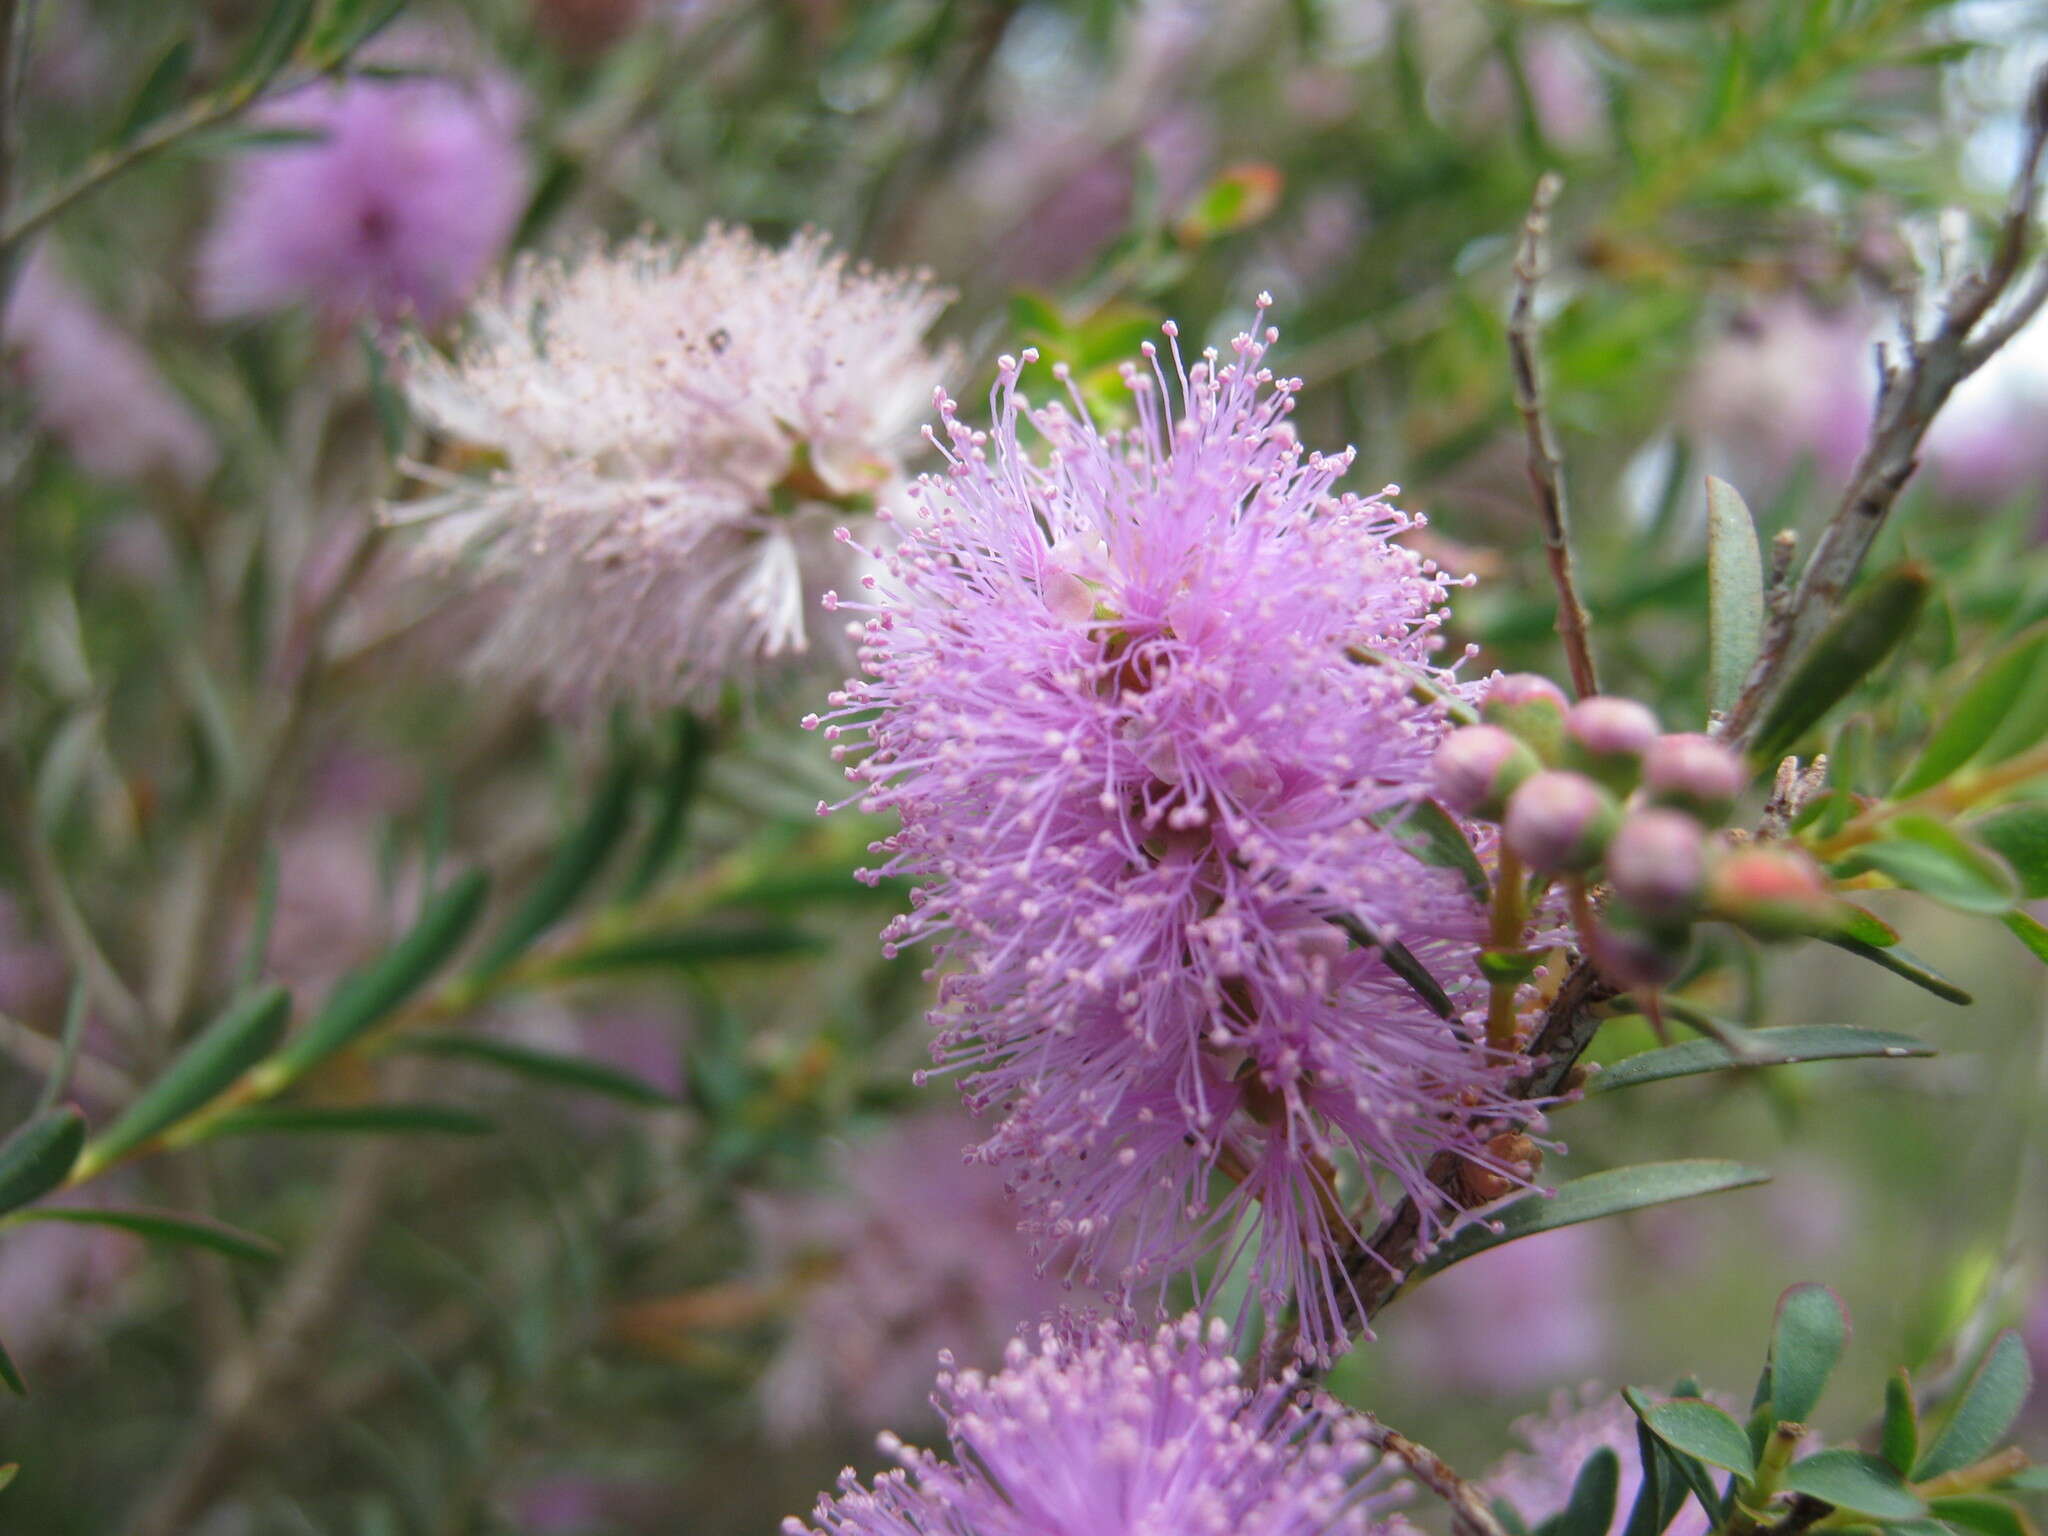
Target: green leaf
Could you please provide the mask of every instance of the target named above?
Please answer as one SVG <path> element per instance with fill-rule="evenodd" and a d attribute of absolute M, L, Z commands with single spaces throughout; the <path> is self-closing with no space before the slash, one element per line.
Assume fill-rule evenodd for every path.
<path fill-rule="evenodd" d="M 560 976 L 586 976 L 645 969 L 686 968 L 731 961 L 780 958 L 817 952 L 824 945 L 816 936 L 792 928 L 707 928 L 640 935 L 591 948 L 565 957 L 555 970 Z"/>
<path fill-rule="evenodd" d="M 1710 476 L 1705 480 L 1708 529 L 1708 699 L 1710 710 L 1724 713 L 1733 707 L 1756 660 L 1762 630 L 1763 608 L 1762 562 L 1752 516 L 1737 491 L 1723 480 Z"/>
<path fill-rule="evenodd" d="M 1612 1215 L 1766 1182 L 1767 1170 L 1721 1159 L 1688 1159 L 1607 1170 L 1566 1182 L 1552 1196 L 1533 1192 L 1480 1219 L 1468 1222 L 1418 1265 L 1412 1273 L 1417 1279 L 1436 1273 L 1464 1259 L 1521 1237 Z"/>
<path fill-rule="evenodd" d="M 16 1478 L 20 1469 L 19 1464 L 11 1462 L 0 1466 L 0 1491 L 4 1491 Z"/>
<path fill-rule="evenodd" d="M 1982 1494 L 1948 1496 L 1932 1500 L 1930 1506 L 1934 1515 L 1952 1527 L 1979 1533 L 1983 1536 L 2038 1536 L 2035 1526 L 2012 1500 Z"/>
<path fill-rule="evenodd" d="M 560 845 L 547 869 L 506 921 L 472 973 L 479 978 L 490 978 L 520 957 L 528 947 L 569 910 L 602 865 L 628 824 L 636 769 L 631 754 L 621 752 L 603 779 L 583 820 Z"/>
<path fill-rule="evenodd" d="M 1700 1038 L 1641 1052 L 1603 1068 L 1588 1081 L 1587 1093 L 1609 1092 L 1664 1080 L 1739 1067 L 1765 1067 L 1832 1059 L 1926 1057 L 1935 1054 L 1933 1047 L 1904 1034 L 1860 1026 L 1821 1024 L 1767 1028 L 1746 1032 L 1741 1039 L 1757 1053 L 1753 1056 L 1738 1057 L 1718 1040 Z"/>
<path fill-rule="evenodd" d="M 1760 764 L 1774 764 L 1896 648 L 1912 629 L 1931 588 L 1931 575 L 1924 566 L 1909 563 L 1873 578 L 1851 595 L 1837 617 L 1816 639 L 1767 706 L 1750 750 Z"/>
<path fill-rule="evenodd" d="M 229 96 L 246 99 L 259 93 L 289 60 L 311 24 L 314 12 L 314 0 L 274 0 L 268 14 L 228 75 L 223 91 Z"/>
<path fill-rule="evenodd" d="M 14 1395 L 24 1397 L 28 1395 L 26 1384 L 4 1346 L 0 1346 L 0 1383 L 4 1383 Z"/>
<path fill-rule="evenodd" d="M 57 1188 L 71 1172 L 85 1140 L 85 1119 L 76 1107 L 66 1106 L 45 1112 L 17 1129 L 0 1146 L 0 1215 L 28 1204 Z"/>
<path fill-rule="evenodd" d="M 1875 870 L 1903 886 L 1964 911 L 1996 915 L 2010 910 L 2021 895 L 2019 882 L 2010 866 L 1998 855 L 1961 837 L 1955 830 L 1923 815 L 1900 815 L 1886 823 L 1887 835 L 1878 841 L 1858 848 L 1834 867 L 1844 877 Z"/>
<path fill-rule="evenodd" d="M 1781 1486 L 1790 1491 L 1804 1493 L 1842 1509 L 1888 1521 L 1909 1519 L 1926 1514 L 1926 1506 L 1891 1466 L 1878 1457 L 1854 1449 L 1825 1450 L 1795 1463 L 1783 1475 Z"/>
<path fill-rule="evenodd" d="M 373 37 L 396 17 L 404 7 L 406 0 L 334 0 L 309 43 L 309 51 L 321 69 L 332 68 L 345 61 L 352 52 Z"/>
<path fill-rule="evenodd" d="M 180 38 L 161 56 L 140 85 L 109 141 L 114 146 L 126 145 L 145 129 L 164 115 L 178 100 L 189 75 L 193 49 L 191 38 Z"/>
<path fill-rule="evenodd" d="M 468 935 L 483 910 L 489 879 L 483 871 L 471 871 L 455 880 L 444 892 L 427 902 L 410 930 L 383 955 L 342 980 L 311 1024 L 258 1072 L 257 1084 L 262 1091 L 275 1091 L 343 1048 L 402 1006 L 453 954 Z"/>
<path fill-rule="evenodd" d="M 1837 910 L 1838 925 L 1834 931 L 1868 945 L 1888 949 L 1897 945 L 1900 937 L 1896 929 L 1866 909 L 1844 901 Z"/>
<path fill-rule="evenodd" d="M 1857 937 L 1854 932 L 1839 931 L 1817 934 L 1824 942 L 1877 964 L 1947 1002 L 1968 1007 L 1974 1000 L 1973 995 L 1924 962 L 1896 941 L 1882 946 Z"/>
<path fill-rule="evenodd" d="M 1973 1464 L 1995 1450 L 2022 1408 L 2033 1383 L 2027 1349 L 2015 1331 L 2007 1329 L 1994 1340 L 1927 1453 L 1913 1469 L 1911 1477 L 1917 1483 Z"/>
<path fill-rule="evenodd" d="M 1918 1454 L 1919 1434 L 1918 1412 L 1908 1372 L 1902 1366 L 1886 1383 L 1881 1445 L 1885 1460 L 1903 1474 L 1909 1472 Z"/>
<path fill-rule="evenodd" d="M 2048 1492 L 2048 1465 L 2038 1465 L 2028 1467 L 2006 1479 L 2000 1486 L 2032 1492 Z"/>
<path fill-rule="evenodd" d="M 497 1125 L 486 1116 L 466 1109 L 429 1103 L 388 1103 L 357 1106 L 266 1105 L 231 1111 L 208 1126 L 208 1137 L 267 1134 L 428 1134 L 483 1135 L 493 1133 Z"/>
<path fill-rule="evenodd" d="M 582 1057 L 538 1049 L 491 1038 L 452 1032 L 431 1032 L 407 1036 L 395 1042 L 395 1048 L 414 1053 L 465 1059 L 570 1089 L 593 1092 L 643 1105 L 670 1107 L 679 1101 L 639 1076 Z"/>
<path fill-rule="evenodd" d="M 1972 678 L 1945 718 L 1891 790 L 1891 798 L 1902 799 L 1935 786 L 1980 755 L 1992 763 L 2032 745 L 2031 741 L 2003 743 L 1996 754 L 1986 750 L 2016 716 L 2022 719 L 2039 717 L 2042 699 L 2048 698 L 2048 622 L 2027 630 Z"/>
<path fill-rule="evenodd" d="M 1458 872 L 1475 904 L 1484 907 L 1491 901 L 1491 886 L 1487 875 L 1462 828 L 1436 801 L 1421 797 L 1407 805 L 1370 817 L 1374 824 L 1388 831 L 1419 863 Z"/>
<path fill-rule="evenodd" d="M 2048 927 L 2024 911 L 2016 910 L 2002 915 L 2001 921 L 2029 950 L 2039 960 L 2048 965 Z"/>
<path fill-rule="evenodd" d="M 1622 1536 L 1661 1536 L 1682 1509 L 1689 1490 L 1690 1478 L 1676 1456 L 1639 1421 L 1636 1427 L 1636 1446 L 1641 1478 L 1638 1491 Z M 1705 1482 L 1705 1471 L 1687 1458 L 1688 1465 Z"/>
<path fill-rule="evenodd" d="M 291 996 L 280 986 L 266 985 L 238 1000 L 188 1046 L 154 1083 L 144 1090 L 112 1126 L 86 1146 L 79 1163 L 80 1178 L 87 1177 L 141 1146 L 209 1103 L 272 1050 L 284 1032 L 291 1010 Z"/>
<path fill-rule="evenodd" d="M 1588 1457 L 1578 1471 L 1567 1503 L 1555 1525 L 1555 1536 L 1605 1536 L 1613 1519 L 1618 1494 L 1620 1471 L 1619 1458 L 1611 1448 L 1601 1447 Z"/>
<path fill-rule="evenodd" d="M 1960 828 L 1974 841 L 1996 853 L 2010 865 L 2020 881 L 2022 897 L 2030 900 L 2048 897 L 2048 801 L 2022 801 L 1962 823 Z"/>
<path fill-rule="evenodd" d="M 661 875 L 687 834 L 690 811 L 694 804 L 712 742 L 711 731 L 692 713 L 684 709 L 675 715 L 669 767 L 660 786 L 654 817 L 635 868 L 621 889 L 625 899 L 632 900 L 645 893 Z"/>
<path fill-rule="evenodd" d="M 1754 1463 L 1747 1434 L 1735 1418 L 1716 1406 L 1699 1398 L 1677 1398 L 1657 1403 L 1636 1389 L 1628 1389 L 1624 1395 L 1649 1430 L 1675 1451 L 1748 1480 L 1754 1476 Z"/>
<path fill-rule="evenodd" d="M 146 1239 L 209 1249 L 243 1261 L 270 1262 L 281 1256 L 277 1246 L 265 1239 L 211 1219 L 146 1209 L 48 1206 L 21 1211 L 13 1219 L 17 1221 L 50 1221 L 106 1226 L 128 1231 Z"/>
<path fill-rule="evenodd" d="M 1838 1297 L 1825 1285 L 1810 1283 L 1788 1288 L 1778 1303 L 1769 1357 L 1772 1376 L 1771 1415 L 1776 1422 L 1807 1423 L 1844 1349 L 1850 1333 L 1848 1318 Z"/>
<path fill-rule="evenodd" d="M 1385 939 L 1374 926 L 1348 913 L 1339 913 L 1328 919 L 1362 948 L 1376 950 L 1383 963 L 1413 991 L 1438 1017 L 1450 1019 L 1455 1011 L 1449 996 L 1433 975 L 1403 943 Z"/>

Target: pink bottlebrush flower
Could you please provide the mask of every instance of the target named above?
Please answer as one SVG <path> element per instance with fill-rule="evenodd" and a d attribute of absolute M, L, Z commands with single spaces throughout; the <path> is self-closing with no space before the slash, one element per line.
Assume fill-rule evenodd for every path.
<path fill-rule="evenodd" d="M 435 74 L 316 82 L 276 99 L 253 115 L 259 126 L 318 134 L 315 141 L 249 150 L 235 160 L 197 261 L 200 307 L 213 318 L 232 318 L 309 304 L 335 329 L 365 317 L 388 323 L 406 317 L 432 328 L 453 317 L 506 245 L 526 201 L 530 172 L 517 136 L 525 105 L 512 81 L 489 71 L 468 79 Z"/>
<path fill-rule="evenodd" d="M 929 1362 L 943 1349 L 968 1362 L 993 1362 L 1016 1331 L 1059 1308 L 1065 1289 L 1038 1275 L 996 1172 L 966 1159 L 974 1128 L 957 1109 L 949 1107 L 915 1116 L 842 1153 L 837 1188 L 820 1194 L 761 1194 L 747 1201 L 745 1214 L 770 1274 L 800 1287 L 788 1335 L 761 1384 L 764 1418 L 777 1435 L 793 1436 L 829 1420 L 871 1431 L 921 1412 L 929 1393 Z"/>
<path fill-rule="evenodd" d="M 1146 1338 L 1110 1323 L 1045 1325 L 1033 1346 L 1014 1340 L 998 1374 L 959 1370 L 944 1356 L 934 1400 L 946 1418 L 954 1458 L 950 1462 L 884 1435 L 881 1446 L 900 1463 L 864 1489 L 848 1469 L 835 1496 L 821 1498 L 809 1526 L 794 1517 L 783 1523 L 784 1536 L 996 1536 L 1172 1533 L 1176 1536 L 1374 1536 L 1408 1528 L 1391 1510 L 1401 1497 L 1363 1422 L 1326 1397 L 1309 1397 L 1290 1376 L 1254 1388 L 1225 1349 L 1225 1328 L 1190 1316 Z"/>
<path fill-rule="evenodd" d="M 40 428 L 58 438 L 85 471 L 100 478 L 139 482 L 161 477 L 180 487 L 194 487 L 211 475 L 219 454 L 211 433 L 188 404 L 166 384 L 146 351 L 98 310 L 57 271 L 47 251 L 39 248 L 23 267 L 0 324 L 0 351 L 7 366 L 1 377 L 18 377 Z"/>
<path fill-rule="evenodd" d="M 1421 520 L 1332 488 L 1352 457 L 1304 452 L 1287 422 L 1296 387 L 1263 366 L 1271 330 L 1184 366 L 1125 369 L 1138 419 L 1128 431 L 1101 431 L 1080 402 L 1033 407 L 1018 390 L 1019 361 L 1002 359 L 991 432 L 971 427 L 940 397 L 950 472 L 921 481 L 863 631 L 864 678 L 833 695 L 827 728 L 866 809 L 900 814 L 880 871 L 924 880 L 884 937 L 889 949 L 928 938 L 957 966 L 941 986 L 936 1059 L 964 1071 L 968 1102 L 1000 1117 L 980 1155 L 1010 1166 L 1032 1230 L 1047 1244 L 1073 1244 L 1081 1272 L 1158 1285 L 1220 1251 L 1214 1285 L 1243 1264 L 1269 1317 L 1298 1302 L 1304 1348 L 1320 1356 L 1341 1349 L 1339 1244 L 1359 1237 L 1349 1213 L 1392 1192 L 1418 1200 L 1426 1240 L 1453 1214 L 1425 1171 L 1440 1151 L 1492 1168 L 1487 1123 L 1514 1111 L 1500 1087 L 1509 1064 L 1427 1009 L 1369 948 L 1351 946 L 1332 918 L 1400 939 L 1461 997 L 1480 918 L 1462 884 L 1418 863 L 1371 820 L 1421 794 L 1444 722 L 1399 672 L 1346 657 L 1361 645 L 1428 669 L 1450 579 L 1394 540 Z M 1256 1206 L 1257 1234 L 1232 1238 Z"/>
<path fill-rule="evenodd" d="M 819 593 L 849 576 L 854 554 L 832 531 L 897 481 L 925 401 L 946 362 L 922 341 L 947 296 L 916 274 L 885 274 L 850 265 L 814 232 L 774 250 L 743 231 L 712 228 L 693 248 L 638 241 L 564 262 L 523 262 L 475 307 L 472 335 L 451 360 L 420 344 L 407 352 L 407 389 L 415 410 L 444 434 L 495 455 L 503 466 L 487 476 L 417 470 L 439 493 L 398 509 L 402 520 L 429 522 L 422 557 L 499 595 L 493 626 L 474 658 L 479 671 L 540 689 L 553 704 L 571 707 L 620 696 L 660 705 L 704 696 L 756 665 L 804 652 Z"/>

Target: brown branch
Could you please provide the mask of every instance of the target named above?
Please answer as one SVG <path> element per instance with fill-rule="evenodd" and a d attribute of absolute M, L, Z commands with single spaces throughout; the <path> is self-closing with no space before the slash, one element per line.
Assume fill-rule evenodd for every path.
<path fill-rule="evenodd" d="M 1389 1456 L 1402 1462 L 1426 1488 L 1443 1500 L 1449 1508 L 1455 1536 L 1506 1536 L 1505 1530 L 1492 1511 L 1484 1495 L 1433 1452 L 1387 1426 L 1370 1414 L 1360 1414 L 1367 1424 L 1369 1438 Z"/>
<path fill-rule="evenodd" d="M 2042 73 L 2030 94 L 2023 150 L 1989 261 L 1957 282 L 1942 301 L 1932 332 L 1922 336 L 1908 313 L 1904 346 L 1895 354 L 1879 349 L 1880 379 L 1870 439 L 1854 467 L 1837 510 L 1815 542 L 1795 588 L 1771 607 L 1757 660 L 1738 699 L 1719 727 L 1722 738 L 1738 749 L 1748 741 L 1784 673 L 1832 617 L 1856 577 L 1905 484 L 1917 469 L 1920 444 L 1951 393 L 2048 302 L 2048 269 L 2042 269 L 2000 315 L 1991 315 L 2022 270 L 2038 204 L 2040 167 L 2048 144 L 2048 72 Z"/>
<path fill-rule="evenodd" d="M 1528 448 L 1527 471 L 1543 527 L 1545 550 L 1558 599 L 1557 631 L 1562 643 L 1576 694 L 1584 698 L 1600 691 L 1588 635 L 1588 615 L 1576 591 L 1568 532 L 1568 508 L 1562 463 L 1546 412 L 1539 360 L 1539 326 L 1535 313 L 1535 293 L 1548 265 L 1545 243 L 1551 207 L 1563 183 L 1554 171 L 1539 178 L 1523 229 L 1513 270 L 1514 293 L 1507 333 L 1515 404 L 1523 419 Z"/>

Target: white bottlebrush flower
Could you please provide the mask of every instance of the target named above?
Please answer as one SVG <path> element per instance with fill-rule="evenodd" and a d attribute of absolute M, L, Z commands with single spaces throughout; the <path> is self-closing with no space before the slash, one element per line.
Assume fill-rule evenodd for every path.
<path fill-rule="evenodd" d="M 893 491 L 944 366 L 923 338 L 947 298 L 920 274 L 883 273 L 852 265 L 812 231 L 775 250 L 744 231 L 713 227 L 692 247 L 644 239 L 563 261 L 527 260 L 475 305 L 466 339 L 450 358 L 417 341 L 402 361 L 414 412 L 461 449 L 446 466 L 414 466 L 430 493 L 394 510 L 398 521 L 423 524 L 422 560 L 495 591 L 498 607 L 474 660 L 485 674 L 538 687 L 552 705 L 573 707 L 618 697 L 656 705 L 703 697 L 752 664 L 804 651 L 823 591 L 846 582 L 858 549 L 834 534 Z"/>

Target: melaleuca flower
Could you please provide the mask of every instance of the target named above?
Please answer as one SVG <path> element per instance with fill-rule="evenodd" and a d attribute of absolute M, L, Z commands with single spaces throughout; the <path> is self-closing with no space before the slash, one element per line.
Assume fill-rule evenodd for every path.
<path fill-rule="evenodd" d="M 539 686 L 557 704 L 621 695 L 659 704 L 705 694 L 749 664 L 805 651 L 808 619 L 827 584 L 847 578 L 854 552 L 833 531 L 893 485 L 942 362 L 921 341 L 946 298 L 918 276 L 851 267 L 813 232 L 773 250 L 741 231 L 713 228 L 692 248 L 642 241 L 564 261 L 526 261 L 474 308 L 471 334 L 452 359 L 416 343 L 405 358 L 411 404 L 431 425 L 495 468 L 466 474 L 419 467 L 438 494 L 401 509 L 402 518 L 432 520 L 423 554 L 499 593 L 495 623 L 476 660 L 485 671 Z"/>
<path fill-rule="evenodd" d="M 1244 1261 L 1268 1316 L 1298 1303 L 1304 1347 L 1321 1356 L 1341 1346 L 1342 1243 L 1364 1241 L 1350 1212 L 1390 1192 L 1414 1197 L 1427 1241 L 1451 1212 L 1426 1170 L 1445 1151 L 1524 1183 L 1485 1147 L 1507 1064 L 1429 1010 L 1371 948 L 1353 945 L 1332 919 L 1402 942 L 1461 997 L 1480 918 L 1460 880 L 1420 864 L 1373 821 L 1422 793 L 1443 721 L 1401 670 L 1360 663 L 1361 646 L 1458 687 L 1430 663 L 1450 579 L 1395 540 L 1421 520 L 1332 488 L 1352 457 L 1304 453 L 1287 420 L 1296 387 L 1262 366 L 1272 330 L 1186 365 L 1126 367 L 1137 424 L 1100 431 L 1080 402 L 1033 407 L 1019 392 L 1019 361 L 1002 359 L 991 433 L 972 428 L 940 397 L 950 472 L 920 481 L 862 634 L 863 678 L 836 694 L 826 721 L 866 809 L 900 814 L 881 870 L 923 879 L 886 945 L 933 939 L 956 966 L 940 988 L 938 1060 L 964 1070 L 969 1104 L 1002 1116 L 981 1155 L 1006 1164 L 1043 1242 L 1073 1245 L 1084 1271 L 1132 1283 L 1167 1280 L 1220 1250 L 1214 1285 Z"/>
<path fill-rule="evenodd" d="M 845 1472 L 837 1495 L 821 1499 L 808 1526 L 794 1518 L 783 1522 L 785 1536 L 1172 1536 L 1357 1536 L 1407 1528 L 1388 1512 L 1402 1495 L 1370 1441 L 1365 1424 L 1326 1398 L 1310 1398 L 1291 1378 L 1249 1387 L 1224 1347 L 1225 1329 L 1190 1317 L 1144 1339 L 1112 1324 L 1044 1326 L 1034 1348 L 1013 1341 L 1000 1373 L 954 1370 L 945 1356 L 934 1400 L 948 1422 L 952 1461 L 883 1436 L 882 1447 L 900 1463 L 865 1489 Z"/>

